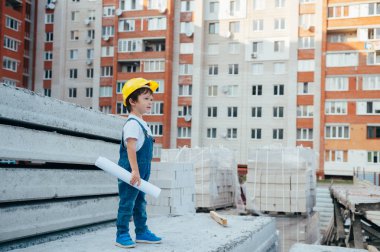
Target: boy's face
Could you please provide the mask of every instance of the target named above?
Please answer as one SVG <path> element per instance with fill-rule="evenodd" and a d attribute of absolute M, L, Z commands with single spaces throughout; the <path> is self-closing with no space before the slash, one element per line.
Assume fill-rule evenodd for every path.
<path fill-rule="evenodd" d="M 149 92 L 145 92 L 147 93 L 144 93 L 139 96 L 137 101 L 134 105 L 134 107 L 132 104 L 132 110 L 137 113 L 142 115 L 146 113 L 150 112 L 152 106 L 153 100 L 153 95 Z"/>

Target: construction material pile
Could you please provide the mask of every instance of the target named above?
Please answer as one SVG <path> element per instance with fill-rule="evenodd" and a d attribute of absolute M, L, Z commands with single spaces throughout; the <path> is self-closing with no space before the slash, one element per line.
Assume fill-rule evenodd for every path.
<path fill-rule="evenodd" d="M 234 155 L 232 151 L 226 148 L 220 147 L 190 148 L 173 149 L 163 150 L 162 149 L 161 162 L 189 162 L 193 164 L 195 179 L 195 207 L 198 209 L 214 209 L 227 207 L 235 205 L 236 186 L 238 186 L 237 173 L 237 167 Z"/>
<path fill-rule="evenodd" d="M 195 213 L 194 190 L 194 176 L 193 165 L 189 163 L 161 163 L 153 162 L 151 169 L 151 173 L 149 181 L 153 184 L 161 188 L 161 194 L 157 199 L 149 195 L 146 195 L 147 205 L 147 210 L 150 215 L 166 215 L 170 214 L 175 215 L 182 215 L 188 213 Z"/>
<path fill-rule="evenodd" d="M 272 148 L 250 149 L 248 157 L 248 170 L 246 187 L 247 193 L 247 210 L 252 212 L 259 211 L 295 213 L 310 213 L 315 205 L 316 197 L 316 178 L 315 174 L 316 164 L 316 154 L 312 149 L 300 148 Z"/>

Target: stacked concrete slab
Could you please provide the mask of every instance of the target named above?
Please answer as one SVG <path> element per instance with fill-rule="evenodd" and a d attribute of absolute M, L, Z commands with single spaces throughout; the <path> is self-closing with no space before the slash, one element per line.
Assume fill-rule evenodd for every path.
<path fill-rule="evenodd" d="M 301 213 L 310 213 L 315 205 L 316 191 L 315 161 L 316 156 L 312 149 L 298 148 L 267 148 L 263 149 L 251 149 L 249 153 L 248 170 L 246 187 L 247 193 L 247 211 L 264 211 L 292 213 L 298 212 Z"/>
<path fill-rule="evenodd" d="M 198 209 L 211 209 L 222 208 L 235 205 L 236 188 L 237 184 L 237 168 L 234 155 L 231 151 L 225 148 L 219 147 L 217 148 L 185 148 L 179 149 L 163 150 L 161 159 L 163 162 L 168 161 L 173 161 L 190 162 L 194 165 L 195 185 L 195 207 Z"/>
<path fill-rule="evenodd" d="M 155 215 L 165 215 L 169 214 L 178 215 L 182 215 L 188 213 L 195 213 L 194 186 L 194 176 L 193 165 L 190 163 L 152 163 L 150 182 L 161 188 L 160 196 L 156 199 L 148 195 L 146 196 L 147 200 L 147 208 L 148 214 Z"/>

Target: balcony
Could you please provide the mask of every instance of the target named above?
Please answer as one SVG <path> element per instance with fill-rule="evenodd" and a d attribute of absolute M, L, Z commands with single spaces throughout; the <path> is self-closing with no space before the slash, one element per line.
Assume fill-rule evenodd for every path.
<path fill-rule="evenodd" d="M 141 72 L 141 62 L 139 61 L 119 61 L 117 67 L 118 72 L 121 73 L 130 73 Z"/>

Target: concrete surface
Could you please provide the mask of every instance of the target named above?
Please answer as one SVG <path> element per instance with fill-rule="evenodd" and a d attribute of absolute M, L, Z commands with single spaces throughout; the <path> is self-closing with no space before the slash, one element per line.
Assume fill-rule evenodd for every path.
<path fill-rule="evenodd" d="M 368 252 L 367 250 L 361 249 L 355 249 L 339 247 L 329 246 L 316 245 L 298 244 L 293 245 L 289 251 L 290 252 Z"/>
<path fill-rule="evenodd" d="M 136 248 L 127 250 L 116 247 L 114 244 L 116 228 L 112 227 L 105 228 L 81 235 L 74 236 L 21 249 L 13 250 L 16 252 L 49 252 L 53 251 L 62 252 L 85 252 L 89 251 L 94 252 L 128 251 L 143 252 L 153 251 L 158 252 L 168 252 L 172 251 L 179 252 L 198 251 L 196 252 L 213 251 L 233 251 L 237 252 L 242 251 L 258 252 L 265 251 L 276 251 L 275 244 L 277 240 L 274 218 L 265 217 L 239 216 L 225 216 L 228 220 L 228 226 L 224 227 L 215 222 L 208 214 L 189 214 L 187 215 L 174 217 L 162 216 L 148 219 L 148 224 L 151 230 L 163 238 L 162 244 L 137 244 Z M 129 229 L 134 230 L 132 222 Z M 133 230 L 131 234 L 134 239 Z"/>

